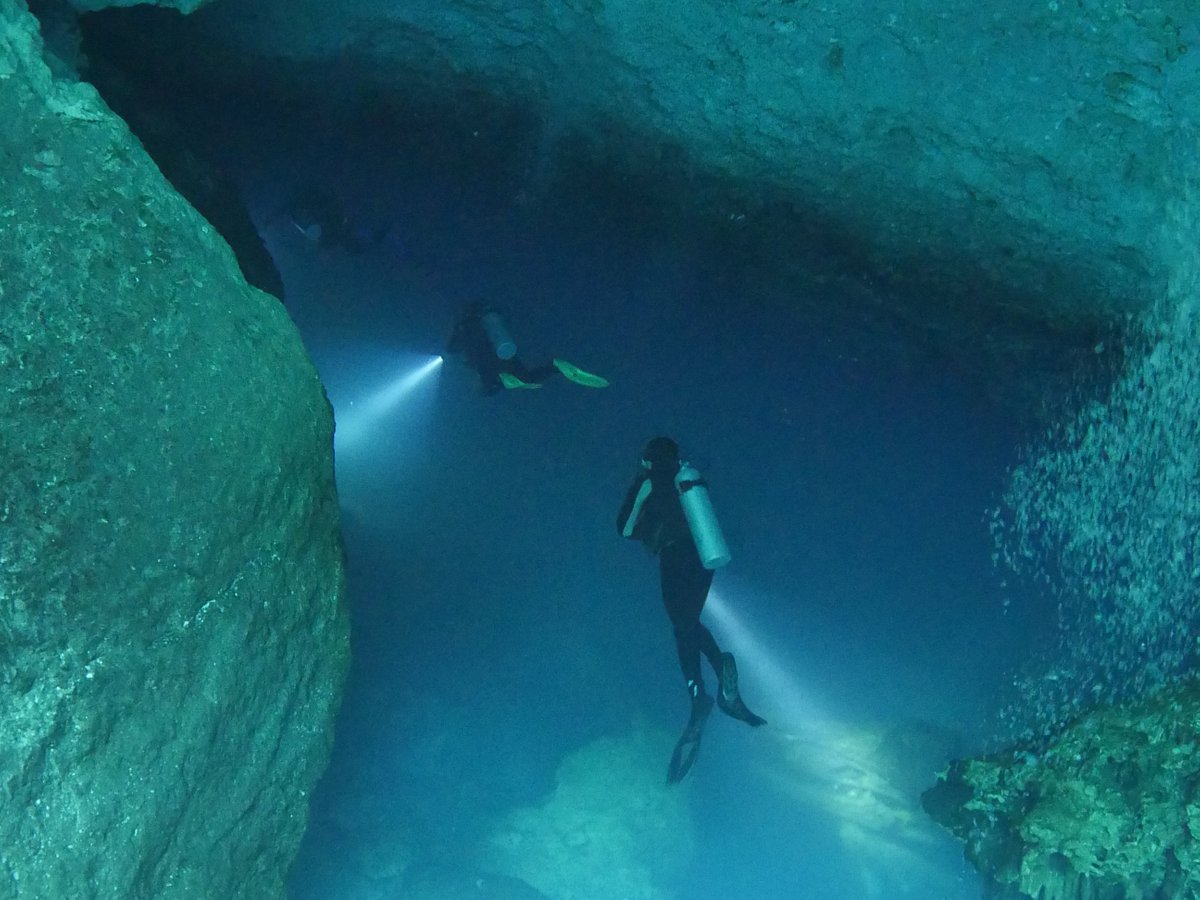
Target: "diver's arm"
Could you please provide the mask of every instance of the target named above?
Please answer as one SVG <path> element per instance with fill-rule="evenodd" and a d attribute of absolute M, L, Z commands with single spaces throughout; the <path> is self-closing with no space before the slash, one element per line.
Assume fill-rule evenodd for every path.
<path fill-rule="evenodd" d="M 619 533 L 626 538 L 633 538 L 633 533 L 645 502 L 652 490 L 651 482 L 648 473 L 642 472 L 630 487 L 618 515 L 617 526 Z"/>

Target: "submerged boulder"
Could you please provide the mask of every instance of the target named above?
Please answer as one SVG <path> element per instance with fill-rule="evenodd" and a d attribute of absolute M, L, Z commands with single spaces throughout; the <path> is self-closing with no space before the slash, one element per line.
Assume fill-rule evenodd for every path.
<path fill-rule="evenodd" d="M 487 869 L 524 882 L 554 900 L 611 900 L 614 896 L 636 900 L 664 900 L 671 895 L 667 886 L 689 860 L 692 850 L 692 830 L 684 794 L 663 784 L 663 760 L 669 756 L 671 740 L 667 735 L 637 731 L 625 736 L 595 740 L 566 758 L 556 773 L 557 788 L 541 807 L 516 809 L 495 827 L 482 854 Z"/>
<path fill-rule="evenodd" d="M 343 571 L 332 463 L 332 413 L 295 329 L 277 300 L 247 286 L 229 249 L 207 223 L 172 190 L 122 123 L 87 85 L 52 74 L 42 58 L 37 23 L 18 0 L 0 0 L 0 366 L 0 720 L 0 897 L 277 897 L 306 822 L 307 796 L 328 759 L 332 723 L 349 657 Z"/>
<path fill-rule="evenodd" d="M 1200 680 L 1170 688 L 1140 703 L 1099 709 L 1079 717 L 1046 746 L 1017 747 L 990 757 L 956 761 L 922 797 L 927 812 L 964 842 L 967 856 L 993 884 L 992 898 L 1123 900 L 1195 896 L 1200 889 L 1200 848 L 1194 838 L 1200 826 Z"/>

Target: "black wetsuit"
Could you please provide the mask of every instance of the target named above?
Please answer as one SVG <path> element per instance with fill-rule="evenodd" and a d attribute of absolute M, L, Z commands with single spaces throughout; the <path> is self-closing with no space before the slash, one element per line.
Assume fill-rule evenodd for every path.
<path fill-rule="evenodd" d="M 530 369 L 517 357 L 505 360 L 498 356 L 487 335 L 482 319 L 490 310 L 486 308 L 474 307 L 467 311 L 455 326 L 446 348 L 447 353 L 461 355 L 469 366 L 477 372 L 481 381 L 481 388 L 486 395 L 498 392 L 503 386 L 500 376 L 503 372 L 514 376 L 527 384 L 541 384 L 558 371 L 550 364 Z"/>
<path fill-rule="evenodd" d="M 680 503 L 674 483 L 674 474 L 639 474 L 630 487 L 618 515 L 617 527 L 622 536 L 642 483 L 649 477 L 651 490 L 643 505 L 630 538 L 643 542 L 650 551 L 659 557 L 662 600 L 673 627 L 680 666 L 690 691 L 703 693 L 700 658 L 702 652 L 718 674 L 722 671 L 721 652 L 711 632 L 699 621 L 713 578 L 713 572 L 703 567 Z"/>

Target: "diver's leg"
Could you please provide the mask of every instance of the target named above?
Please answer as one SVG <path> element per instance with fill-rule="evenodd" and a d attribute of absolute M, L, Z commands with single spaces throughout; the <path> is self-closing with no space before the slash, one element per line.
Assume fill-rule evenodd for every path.
<path fill-rule="evenodd" d="M 540 388 L 545 382 L 556 370 L 550 366 L 543 366 L 532 369 L 528 368 L 517 356 L 503 362 L 500 377 L 506 388 Z"/>
<path fill-rule="evenodd" d="M 660 572 L 663 603 L 673 627 L 680 667 L 688 686 L 689 694 L 694 697 L 705 692 L 700 666 L 702 639 L 699 616 L 704 594 L 697 604 L 698 585 L 696 574 L 684 549 L 678 543 L 663 547 L 660 553 Z"/>
<path fill-rule="evenodd" d="M 704 727 L 713 705 L 713 700 L 706 692 L 700 668 L 700 656 L 705 644 L 704 635 L 716 646 L 711 636 L 698 620 L 712 575 L 701 567 L 694 549 L 689 542 L 682 547 L 678 544 L 669 545 L 660 551 L 660 568 L 663 602 L 673 627 L 680 667 L 686 681 L 691 707 L 688 722 L 674 750 L 668 769 L 668 783 L 677 783 L 690 771 L 698 755 Z"/>
<path fill-rule="evenodd" d="M 691 696 L 695 696 L 704 693 L 705 689 L 700 666 L 700 649 L 695 626 L 675 625 L 674 634 L 679 663 Z"/>
<path fill-rule="evenodd" d="M 757 727 L 766 724 L 766 720 L 749 710 L 740 696 L 738 671 L 733 653 L 725 653 L 719 678 L 720 683 L 717 695 L 717 703 L 724 713 L 753 727 Z"/>
<path fill-rule="evenodd" d="M 531 368 L 522 366 L 526 374 L 526 380 L 532 383 L 543 384 L 560 372 L 552 364 L 545 364 Z"/>
<path fill-rule="evenodd" d="M 701 623 L 697 622 L 696 629 L 698 646 L 700 651 L 709 662 L 718 678 L 721 678 L 724 662 L 723 655 L 714 637 L 709 629 Z"/>
<path fill-rule="evenodd" d="M 474 352 L 468 357 L 468 361 L 479 377 L 481 390 L 485 394 L 490 395 L 499 392 L 502 388 L 502 368 L 494 353 Z"/>
<path fill-rule="evenodd" d="M 740 697 L 736 662 L 732 653 L 722 652 L 711 633 L 700 621 L 700 615 L 711 587 L 713 572 L 704 568 L 693 545 L 689 542 L 678 553 L 676 565 L 680 582 L 678 605 L 679 620 L 691 623 L 687 642 L 695 649 L 697 670 L 699 666 L 698 657 L 701 652 L 709 661 L 717 675 L 718 683 L 717 702 L 723 712 L 754 727 L 766 724 L 765 720 L 750 711 Z"/>

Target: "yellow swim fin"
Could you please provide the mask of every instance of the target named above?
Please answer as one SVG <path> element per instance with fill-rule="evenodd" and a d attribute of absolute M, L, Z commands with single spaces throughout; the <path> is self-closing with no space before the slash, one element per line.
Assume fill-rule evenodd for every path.
<path fill-rule="evenodd" d="M 536 389 L 543 386 L 539 383 L 534 383 L 526 382 L 511 373 L 503 372 L 498 375 L 505 389 Z"/>
<path fill-rule="evenodd" d="M 601 388 L 609 386 L 609 382 L 602 377 L 584 371 L 564 360 L 555 358 L 552 363 L 564 377 L 575 383 L 586 387 Z"/>

